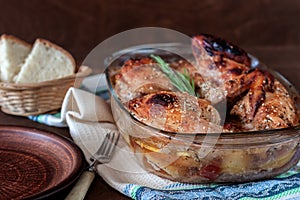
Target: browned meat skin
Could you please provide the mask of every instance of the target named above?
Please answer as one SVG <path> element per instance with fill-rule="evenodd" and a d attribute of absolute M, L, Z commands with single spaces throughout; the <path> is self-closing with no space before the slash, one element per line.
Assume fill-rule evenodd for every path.
<path fill-rule="evenodd" d="M 229 119 L 225 123 L 224 127 L 225 131 L 246 131 L 283 128 L 297 125 L 299 122 L 294 100 L 290 96 L 284 86 L 280 83 L 269 73 L 263 70 L 250 68 L 250 59 L 245 51 L 238 47 L 219 38 L 214 37 L 210 35 L 200 35 L 193 38 L 192 43 L 193 51 L 194 55 L 200 64 L 200 67 L 215 81 L 221 78 L 225 86 L 227 98 L 230 101 L 234 99 L 238 100 L 230 111 Z"/>
<path fill-rule="evenodd" d="M 204 48 L 206 52 L 209 56 L 213 57 L 215 62 L 219 62 L 221 64 L 223 60 L 221 59 L 226 58 L 236 62 L 242 64 L 246 66 L 250 66 L 251 62 L 251 60 L 248 55 L 244 50 L 237 46 L 221 38 L 216 37 L 212 35 L 207 34 L 203 34 L 194 37 L 192 43 L 193 52 L 197 55 L 203 53 L 201 52 L 196 52 L 200 50 L 199 47 Z"/>
<path fill-rule="evenodd" d="M 143 65 L 151 65 L 155 63 L 152 59 L 145 57 L 144 58 L 138 59 L 130 59 L 124 62 L 124 63 L 120 71 L 115 77 L 116 80 L 120 79 L 124 74 L 126 74 L 131 71 L 135 68 L 139 67 Z"/>
<path fill-rule="evenodd" d="M 193 52 L 196 59 L 201 63 L 200 68 L 204 67 L 206 71 L 213 71 L 208 74 L 221 73 L 221 76 L 215 75 L 216 79 L 221 78 L 224 84 L 226 95 L 229 101 L 231 101 L 235 99 L 245 92 L 249 90 L 250 98 L 249 105 L 250 112 L 247 112 L 248 118 L 253 119 L 258 109 L 264 100 L 266 92 L 273 90 L 274 79 L 272 75 L 265 71 L 258 69 L 250 69 L 250 59 L 246 52 L 240 48 L 220 38 L 205 34 L 194 37 L 192 41 Z M 208 56 L 210 59 L 203 61 L 203 58 Z"/>
<path fill-rule="evenodd" d="M 267 92 L 265 100 L 258 109 L 257 113 L 252 122 L 248 119 L 246 114 L 249 106 L 249 102 L 251 97 L 250 94 L 245 95 L 241 100 L 236 103 L 231 111 L 231 115 L 237 116 L 240 120 L 241 125 L 249 130 L 253 130 L 274 129 L 283 128 L 297 125 L 299 120 L 297 114 L 294 101 L 289 95 L 287 91 L 282 84 L 275 80 L 274 87 L 274 92 Z"/>
<path fill-rule="evenodd" d="M 166 91 L 161 91 L 146 95 L 130 100 L 128 104 L 128 110 L 132 113 L 135 118 L 144 123 L 153 127 L 167 131 L 183 133 L 200 133 L 219 132 L 223 129 L 219 125 L 220 121 L 220 117 L 216 109 L 207 101 L 190 95 L 186 93 Z"/>
<path fill-rule="evenodd" d="M 176 90 L 168 78 L 163 73 L 160 68 L 152 59 L 146 58 L 140 59 L 130 59 L 124 63 L 119 72 L 115 75 L 114 79 L 115 85 L 115 90 L 122 103 L 125 103 L 130 100 L 136 97 L 153 92 L 163 90 Z"/>
<path fill-rule="evenodd" d="M 147 57 L 144 57 L 140 59 L 130 59 L 125 62 L 118 73 L 114 76 L 115 90 L 123 103 L 125 103 L 129 100 L 136 97 L 154 92 L 163 90 L 170 91 L 175 91 L 177 90 L 172 84 L 168 78 L 163 73 L 158 65 L 151 59 Z M 197 70 L 193 64 L 185 60 L 180 60 L 178 61 L 169 63 L 171 68 L 182 73 L 188 73 L 195 82 L 196 92 L 200 98 L 206 99 L 210 101 L 214 104 L 219 102 L 223 99 L 224 95 L 219 92 L 209 81 L 205 80 L 202 76 Z"/>

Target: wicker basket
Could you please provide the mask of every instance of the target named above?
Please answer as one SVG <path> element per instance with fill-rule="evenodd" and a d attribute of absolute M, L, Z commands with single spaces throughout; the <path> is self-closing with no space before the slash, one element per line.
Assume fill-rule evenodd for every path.
<path fill-rule="evenodd" d="M 92 72 L 91 68 L 85 66 L 81 66 L 76 74 L 59 79 L 39 83 L 29 84 L 22 84 L 8 83 L 0 82 L 0 102 L 1 110 L 6 113 L 9 114 L 21 116 L 27 116 L 50 112 L 60 109 L 64 98 L 66 93 L 70 87 L 79 87 L 81 83 L 83 78 L 87 76 Z"/>

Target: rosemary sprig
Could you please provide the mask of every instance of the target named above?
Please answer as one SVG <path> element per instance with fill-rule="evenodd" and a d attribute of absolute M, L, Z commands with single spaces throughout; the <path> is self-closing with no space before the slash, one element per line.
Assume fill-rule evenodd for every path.
<path fill-rule="evenodd" d="M 167 63 L 160 57 L 152 54 L 152 55 L 149 56 L 152 58 L 158 63 L 162 70 L 171 81 L 174 86 L 179 90 L 183 92 L 187 92 L 189 94 L 195 96 L 197 96 L 195 92 L 195 84 L 193 78 L 192 80 L 186 69 L 185 70 L 183 74 L 170 68 L 168 63 Z"/>

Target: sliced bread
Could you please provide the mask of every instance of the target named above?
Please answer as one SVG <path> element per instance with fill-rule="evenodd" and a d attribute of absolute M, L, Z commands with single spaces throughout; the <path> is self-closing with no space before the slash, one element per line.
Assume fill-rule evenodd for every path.
<path fill-rule="evenodd" d="M 37 39 L 34 43 L 31 51 L 26 59 L 24 64 L 23 64 L 19 73 L 14 79 L 16 83 L 36 83 L 56 79 L 71 75 L 75 72 L 75 68 L 76 66 L 74 58 L 67 51 L 45 39 Z"/>
<path fill-rule="evenodd" d="M 24 63 L 25 59 L 30 52 L 31 49 L 31 45 L 24 41 L 14 36 L 10 35 L 3 34 L 2 36 L 1 34 L 0 45 L 0 80 L 4 82 L 13 82 L 14 77 L 20 70 L 21 65 Z"/>

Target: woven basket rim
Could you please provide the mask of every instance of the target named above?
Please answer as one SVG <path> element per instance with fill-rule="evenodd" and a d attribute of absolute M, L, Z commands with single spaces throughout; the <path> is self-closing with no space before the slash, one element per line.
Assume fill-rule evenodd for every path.
<path fill-rule="evenodd" d="M 82 78 L 87 76 L 91 74 L 92 73 L 92 69 L 90 67 L 82 65 L 83 66 L 80 66 L 77 72 L 71 75 L 67 76 L 61 78 L 48 81 L 41 82 L 35 83 L 27 83 L 21 84 L 4 82 L 0 82 L 0 89 L 10 89 L 14 90 L 33 89 L 43 87 L 47 87 L 52 85 L 56 85 L 60 84 L 64 82 L 73 80 L 77 78 Z"/>

